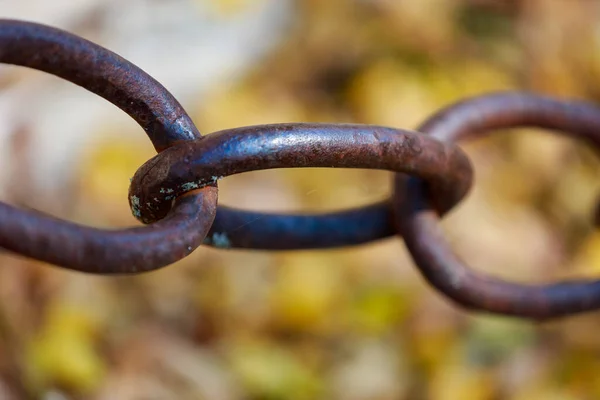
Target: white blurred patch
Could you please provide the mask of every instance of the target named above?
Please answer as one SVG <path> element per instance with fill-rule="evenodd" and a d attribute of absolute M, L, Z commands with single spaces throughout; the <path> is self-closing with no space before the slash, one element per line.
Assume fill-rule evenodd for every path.
<path fill-rule="evenodd" d="M 270 50 L 284 35 L 293 12 L 292 0 L 259 0 L 235 15 L 220 16 L 211 9 L 209 2 L 184 0 L 165 1 L 153 0 L 80 0 L 76 2 L 64 0 L 47 1 L 43 0 L 0 0 L 0 18 L 13 18 L 39 22 L 76 33 L 103 46 L 133 62 L 167 87 L 186 109 L 199 100 L 210 87 L 235 80 Z M 70 83 L 40 73 L 28 75 L 0 92 L 0 172 L 0 194 L 5 183 L 6 155 L 8 139 L 17 127 L 25 126 L 32 137 L 31 154 L 28 158 L 36 161 L 32 169 L 31 185 L 38 193 L 52 196 L 72 175 L 73 163 L 84 147 L 109 130 L 118 138 L 138 132 L 137 139 L 146 140 L 144 133 L 128 116 L 106 101 Z M 6 73 L 9 67 L 0 66 L 0 76 Z"/>

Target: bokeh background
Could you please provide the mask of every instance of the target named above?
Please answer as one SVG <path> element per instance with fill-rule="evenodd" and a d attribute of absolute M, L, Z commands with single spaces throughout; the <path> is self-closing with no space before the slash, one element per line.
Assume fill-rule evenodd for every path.
<path fill-rule="evenodd" d="M 160 271 L 133 277 L 100 277 L 66 271 L 6 253 L 0 255 L 0 399 L 14 399 L 326 399 L 361 400 L 424 399 L 600 399 L 600 315 L 593 313 L 544 324 L 463 312 L 424 284 L 398 237 L 392 239 L 348 249 L 275 253 L 199 248 L 190 257 Z M 439 107 L 468 96 L 496 90 L 521 89 L 570 98 L 600 101 L 600 3 L 594 1 L 494 0 L 171 0 L 0 0 L 0 17 L 37 21 L 75 32 L 114 51 L 140 66 L 172 91 L 204 133 L 250 124 L 303 121 L 368 123 L 413 129 Z M 520 282 L 544 282 L 567 277 L 600 276 L 600 235 L 592 226 L 593 205 L 598 193 L 600 165 L 590 148 L 571 140 L 537 130 L 513 130 L 462 145 L 476 166 L 476 183 L 468 198 L 443 223 L 456 251 L 478 270 Z M 136 225 L 126 202 L 129 179 L 154 151 L 141 129 L 116 107 L 74 85 L 36 71 L 2 65 L 0 75 L 0 199 L 88 225 L 107 228 Z M 391 175 L 383 171 L 305 169 L 252 172 L 220 181 L 220 203 L 261 210 L 324 211 L 366 204 L 389 196 Z"/>

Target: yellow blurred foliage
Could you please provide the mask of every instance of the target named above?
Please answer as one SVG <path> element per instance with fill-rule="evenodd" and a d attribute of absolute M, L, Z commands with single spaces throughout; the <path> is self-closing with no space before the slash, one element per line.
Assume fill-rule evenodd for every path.
<path fill-rule="evenodd" d="M 329 255 L 295 254 L 291 256 L 282 258 L 271 298 L 271 305 L 275 322 L 286 328 L 297 330 L 319 331 L 335 325 L 340 315 L 338 311 L 343 294 L 341 290 L 344 284 L 343 279 L 335 258 Z"/>
<path fill-rule="evenodd" d="M 471 367 L 464 363 L 461 355 L 453 355 L 449 359 L 439 360 L 440 365 L 444 365 L 444 368 L 439 368 L 434 374 L 431 379 L 430 394 L 428 398 L 432 400 L 454 400 L 458 399 L 481 400 L 491 400 L 495 398 L 494 377 L 492 373 L 484 369 L 476 367 Z"/>
<path fill-rule="evenodd" d="M 50 309 L 46 321 L 36 337 L 31 340 L 27 346 L 25 358 L 27 362 L 27 369 L 28 377 L 35 387 L 51 386 L 56 385 L 80 392 L 86 393 L 98 387 L 101 383 L 106 371 L 106 365 L 96 346 L 96 336 L 100 327 L 97 321 L 85 309 L 74 304 L 58 304 Z"/>
<path fill-rule="evenodd" d="M 130 179 L 138 168 L 147 161 L 149 155 L 144 152 L 140 151 L 139 143 L 125 140 L 111 140 L 100 142 L 90 149 L 79 168 L 81 179 L 82 189 L 91 196 L 100 197 L 103 201 L 108 200 L 117 199 L 122 202 L 123 194 L 127 193 L 130 183 Z"/>
<path fill-rule="evenodd" d="M 515 395 L 510 397 L 510 400 L 579 400 L 583 397 L 569 392 L 569 390 L 556 385 L 545 383 L 538 383 L 537 385 L 529 386 L 523 390 L 519 390 Z"/>
<path fill-rule="evenodd" d="M 410 293 L 401 291 L 394 287 L 388 287 L 380 286 L 367 288 L 359 292 L 350 308 L 350 317 L 353 329 L 364 334 L 379 335 L 383 334 L 394 328 L 408 316 L 410 311 Z"/>
<path fill-rule="evenodd" d="M 491 91 L 507 90 L 513 86 L 510 76 L 504 71 L 491 64 L 487 64 L 481 61 L 472 61 L 459 64 L 448 63 L 438 69 L 428 65 L 418 68 L 408 66 L 400 60 L 388 59 L 383 58 L 373 63 L 355 77 L 350 87 L 348 95 L 362 121 L 369 123 L 414 129 L 427 117 L 438 108 L 463 98 Z"/>
<path fill-rule="evenodd" d="M 197 119 L 199 128 L 206 133 L 242 126 L 286 122 L 297 122 L 304 121 L 306 116 L 302 107 L 283 93 L 273 92 L 263 89 L 249 83 L 235 83 L 228 87 L 222 85 L 215 89 L 203 100 L 200 114 Z"/>
<path fill-rule="evenodd" d="M 600 275 L 600 232 L 596 231 L 587 238 L 585 240 L 581 246 L 579 251 L 573 263 L 572 269 L 576 271 L 578 275 L 597 279 Z"/>
<path fill-rule="evenodd" d="M 380 125 L 412 128 L 425 118 L 428 113 L 434 108 L 434 100 L 428 91 L 425 84 L 419 75 L 399 62 L 389 59 L 384 59 L 372 64 L 354 78 L 349 90 L 348 96 L 360 117 L 361 121 Z"/>
<path fill-rule="evenodd" d="M 308 367 L 299 362 L 297 357 L 287 350 L 271 343 L 246 339 L 236 343 L 229 343 L 228 352 L 231 359 L 232 368 L 236 375 L 248 389 L 250 394 L 259 398 L 272 400 L 285 399 L 296 400 L 313 399 L 321 390 L 318 378 Z"/>
<path fill-rule="evenodd" d="M 413 336 L 411 342 L 410 350 L 417 365 L 420 365 L 424 370 L 430 374 L 434 371 L 439 368 L 440 360 L 444 360 L 455 348 L 457 340 L 457 333 L 450 327 L 443 329 L 439 329 L 423 332 Z"/>
<path fill-rule="evenodd" d="M 248 8 L 257 5 L 264 0 L 208 0 L 208 2 L 220 15 L 225 16 L 235 15 L 236 14 L 244 11 Z M 207 3 L 207 0 L 195 0 L 196 2 L 201 3 Z"/>
<path fill-rule="evenodd" d="M 127 195 L 131 179 L 138 168 L 154 155 L 148 146 L 141 146 L 137 141 L 117 140 L 113 138 L 105 141 L 100 141 L 93 146 L 89 148 L 78 169 L 78 177 L 79 195 L 82 199 L 80 218 L 89 223 L 121 226 L 132 224 L 135 220 L 129 208 L 127 200 Z"/>

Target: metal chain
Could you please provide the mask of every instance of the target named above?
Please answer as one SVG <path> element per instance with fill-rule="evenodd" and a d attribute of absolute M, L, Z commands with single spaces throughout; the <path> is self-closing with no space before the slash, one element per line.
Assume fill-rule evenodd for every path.
<path fill-rule="evenodd" d="M 172 263 L 188 255 L 204 240 L 216 213 L 217 189 L 215 185 L 178 197 L 168 217 L 150 226 L 111 231 L 85 227 L 29 211 L 20 210 L 0 202 L 0 247 L 30 257 L 67 268 L 87 272 L 113 274 L 156 269 Z M 0 62 L 29 67 L 53 74 L 83 87 L 115 104 L 133 118 L 144 130 L 159 152 L 179 142 L 190 141 L 200 138 L 200 134 L 183 108 L 167 90 L 142 70 L 115 54 L 97 45 L 72 34 L 39 24 L 9 20 L 0 20 Z"/>
<path fill-rule="evenodd" d="M 67 32 L 39 24 L 10 20 L 0 20 L 0 62 L 33 68 L 61 77 L 101 96 L 126 112 L 144 129 L 158 153 L 138 169 L 130 186 L 129 201 L 134 217 L 148 225 L 120 230 L 103 230 L 87 227 L 0 203 L 0 248 L 69 269 L 98 274 L 129 274 L 155 270 L 185 257 L 203 243 L 216 247 L 272 250 L 322 248 L 357 245 L 401 234 L 418 268 L 430 284 L 460 306 L 475 310 L 534 319 L 545 319 L 600 309 L 600 281 L 572 281 L 540 286 L 515 284 L 474 272 L 455 255 L 443 238 L 438 220 L 465 197 L 472 185 L 473 171 L 467 155 L 453 142 L 489 133 L 497 129 L 526 126 L 548 129 L 584 139 L 600 149 L 600 108 L 584 102 L 559 100 L 526 93 L 498 93 L 471 98 L 441 110 L 414 131 L 371 125 L 345 124 L 275 124 L 236 128 L 201 136 L 185 110 L 165 88 L 138 67 L 100 46 Z M 367 206 L 339 212 L 311 215 L 268 214 L 217 206 L 217 180 L 233 174 L 266 169 L 302 167 L 385 169 L 396 173 L 393 196 L 388 200 Z"/>
<path fill-rule="evenodd" d="M 477 310 L 538 319 L 545 319 L 583 312 L 600 308 L 600 281 L 573 281 L 537 286 L 510 283 L 474 271 L 468 267 L 452 251 L 443 236 L 432 198 L 426 193 L 424 185 L 417 179 L 398 174 L 395 184 L 394 206 L 396 223 L 413 258 L 425 278 L 436 288 L 460 305 Z M 490 133 L 497 129 L 520 127 L 535 127 L 554 130 L 559 133 L 584 139 L 600 150 L 600 108 L 582 102 L 557 100 L 531 94 L 515 93 L 500 93 L 473 98 L 451 106 L 437 113 L 419 127 L 419 131 L 445 142 L 469 138 Z"/>

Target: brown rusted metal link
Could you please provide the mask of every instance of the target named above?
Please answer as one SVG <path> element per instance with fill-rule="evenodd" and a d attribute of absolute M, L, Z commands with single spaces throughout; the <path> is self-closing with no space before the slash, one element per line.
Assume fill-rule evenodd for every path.
<path fill-rule="evenodd" d="M 128 273 L 152 270 L 172 263 L 186 256 L 202 243 L 214 219 L 217 199 L 217 187 L 207 187 L 178 198 L 168 217 L 150 226 L 113 231 L 85 227 L 29 211 L 21 210 L 0 202 L 0 247 L 30 257 L 75 270 L 98 273 Z M 50 73 L 79 85 L 103 97 L 123 110 L 141 125 L 159 152 L 176 143 L 198 139 L 200 135 L 192 121 L 174 97 L 161 85 L 140 69 L 117 55 L 95 44 L 66 32 L 38 24 L 9 20 L 0 20 L 0 63 L 20 65 Z"/>
<path fill-rule="evenodd" d="M 472 98 L 442 110 L 414 131 L 372 125 L 287 123 L 236 128 L 201 136 L 184 109 L 166 89 L 140 69 L 112 52 L 72 34 L 39 24 L 0 19 L 0 63 L 20 65 L 51 73 L 98 94 L 126 112 L 144 129 L 159 153 L 137 170 L 130 187 L 129 201 L 133 214 L 147 226 L 112 231 L 86 227 L 35 212 L 0 203 L 0 246 L 12 252 L 78 271 L 102 274 L 120 274 L 150 271 L 170 264 L 186 256 L 202 243 L 217 247 L 273 250 L 323 248 L 355 245 L 402 234 L 407 247 L 426 280 L 459 305 L 475 310 L 534 319 L 557 317 L 600 308 L 600 281 L 567 282 L 543 286 L 517 285 L 474 272 L 462 263 L 445 242 L 438 224 L 440 217 L 449 211 L 467 195 L 472 183 L 473 173 L 471 164 L 465 153 L 453 142 L 497 129 L 524 126 L 543 128 L 582 138 L 600 149 L 600 109 L 588 103 L 558 100 L 526 93 L 500 93 Z M 302 167 L 383 169 L 396 172 L 394 195 L 388 200 L 364 207 L 323 214 L 268 214 L 217 206 L 217 181 L 229 175 L 265 169 Z"/>
<path fill-rule="evenodd" d="M 428 282 L 458 304 L 471 309 L 541 320 L 593 310 L 600 308 L 600 281 L 572 281 L 536 286 L 511 283 L 474 271 L 466 266 L 452 250 L 443 237 L 433 200 L 420 179 L 398 174 L 395 183 L 394 207 L 397 212 L 395 219 L 407 247 L 420 270 Z M 585 140 L 600 151 L 600 108 L 581 102 L 556 100 L 540 96 L 518 93 L 499 93 L 469 99 L 442 110 L 419 126 L 419 131 L 447 143 L 486 134 L 496 129 L 520 127 L 531 127 L 544 128 Z"/>

